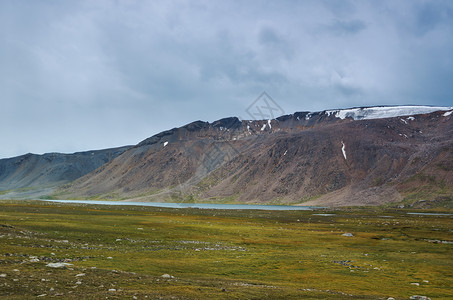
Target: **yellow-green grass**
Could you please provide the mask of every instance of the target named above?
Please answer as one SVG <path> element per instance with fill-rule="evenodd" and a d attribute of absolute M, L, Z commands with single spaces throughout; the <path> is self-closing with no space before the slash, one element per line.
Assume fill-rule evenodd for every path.
<path fill-rule="evenodd" d="M 147 298 L 246 299 L 348 299 L 352 298 L 375 299 L 390 297 L 407 300 L 411 295 L 425 295 L 433 299 L 453 298 L 453 244 L 445 243 L 453 241 L 453 218 L 449 216 L 431 216 L 409 215 L 404 210 L 376 209 L 353 209 L 313 211 L 274 211 L 171 209 L 131 206 L 108 206 L 15 201 L 2 201 L 0 205 L 0 275 L 0 297 L 26 299 L 41 295 L 69 298 Z M 63 269 L 52 269 L 45 264 L 65 260 L 73 265 Z M 320 216 L 315 213 L 333 213 L 335 216 Z M 341 236 L 346 232 L 353 233 L 353 237 Z M 162 274 L 169 274 L 175 278 L 163 278 Z"/>

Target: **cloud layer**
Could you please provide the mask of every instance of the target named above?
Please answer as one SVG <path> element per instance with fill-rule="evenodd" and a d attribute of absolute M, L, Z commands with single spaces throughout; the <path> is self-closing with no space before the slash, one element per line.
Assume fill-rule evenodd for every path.
<path fill-rule="evenodd" d="M 453 3 L 448 1 L 151 1 L 13 1 L 0 1 L 0 100 L 2 116 L 0 120 L 1 158 L 31 152 L 70 152 L 133 144 L 160 131 L 200 119 L 209 121 L 228 116 L 247 117 L 245 110 L 264 90 L 288 113 L 305 110 L 318 110 L 366 105 L 399 104 L 453 105 Z"/>

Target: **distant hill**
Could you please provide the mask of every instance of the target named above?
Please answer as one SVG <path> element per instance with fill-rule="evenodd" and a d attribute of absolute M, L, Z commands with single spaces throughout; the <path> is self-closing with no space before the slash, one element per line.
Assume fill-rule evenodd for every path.
<path fill-rule="evenodd" d="M 50 153 L 41 155 L 31 154 L 26 154 L 21 156 L 5 159 L 0 159 L 0 190 L 10 190 L 23 188 L 27 189 L 57 186 L 74 180 L 90 172 L 114 159 L 129 148 L 129 146 L 117 148 L 93 151 L 79 152 L 72 154 Z"/>

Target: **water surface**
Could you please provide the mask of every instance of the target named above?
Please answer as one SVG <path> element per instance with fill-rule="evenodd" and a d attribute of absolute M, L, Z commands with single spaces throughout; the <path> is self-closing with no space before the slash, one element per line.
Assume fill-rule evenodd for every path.
<path fill-rule="evenodd" d="M 436 216 L 453 216 L 453 214 L 445 213 L 431 213 L 415 212 L 408 212 L 407 214 L 415 215 L 419 215 Z"/>
<path fill-rule="evenodd" d="M 174 208 L 187 208 L 210 209 L 220 209 L 239 210 L 243 209 L 248 210 L 309 210 L 318 209 L 321 207 L 301 206 L 277 205 L 259 205 L 237 204 L 215 204 L 193 203 L 171 203 L 149 202 L 137 202 L 115 201 L 105 201 L 83 200 L 43 200 L 48 202 L 69 203 L 89 204 L 108 205 L 116 205 L 123 206 L 127 205 L 131 206 L 149 206 L 153 207 Z"/>

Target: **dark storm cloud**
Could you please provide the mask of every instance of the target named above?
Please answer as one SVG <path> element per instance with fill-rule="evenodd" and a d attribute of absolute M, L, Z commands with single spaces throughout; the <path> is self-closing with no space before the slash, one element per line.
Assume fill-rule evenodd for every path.
<path fill-rule="evenodd" d="M 393 104 L 419 104 L 452 105 L 453 4 L 449 1 L 178 1 L 5 1 L 0 1 L 0 97 L 1 101 L 0 136 L 2 143 L 0 157 L 16 155 L 27 152 L 72 151 L 136 143 L 152 134 L 199 119 L 211 121 L 228 116 L 246 117 L 245 110 L 262 91 L 267 91 L 287 113 L 299 110 L 315 110 L 362 105 Z"/>
<path fill-rule="evenodd" d="M 453 10 L 451 6 L 445 3 L 437 4 L 433 2 L 424 2 L 414 8 L 415 12 L 414 24 L 414 33 L 418 35 L 423 35 L 433 30 L 437 27 L 445 22 L 451 24 L 451 20 L 453 16 Z"/>
<path fill-rule="evenodd" d="M 365 29 L 366 25 L 364 21 L 358 20 L 336 20 L 326 27 L 326 29 L 332 33 L 330 34 L 337 35 L 342 35 L 355 34 Z"/>

